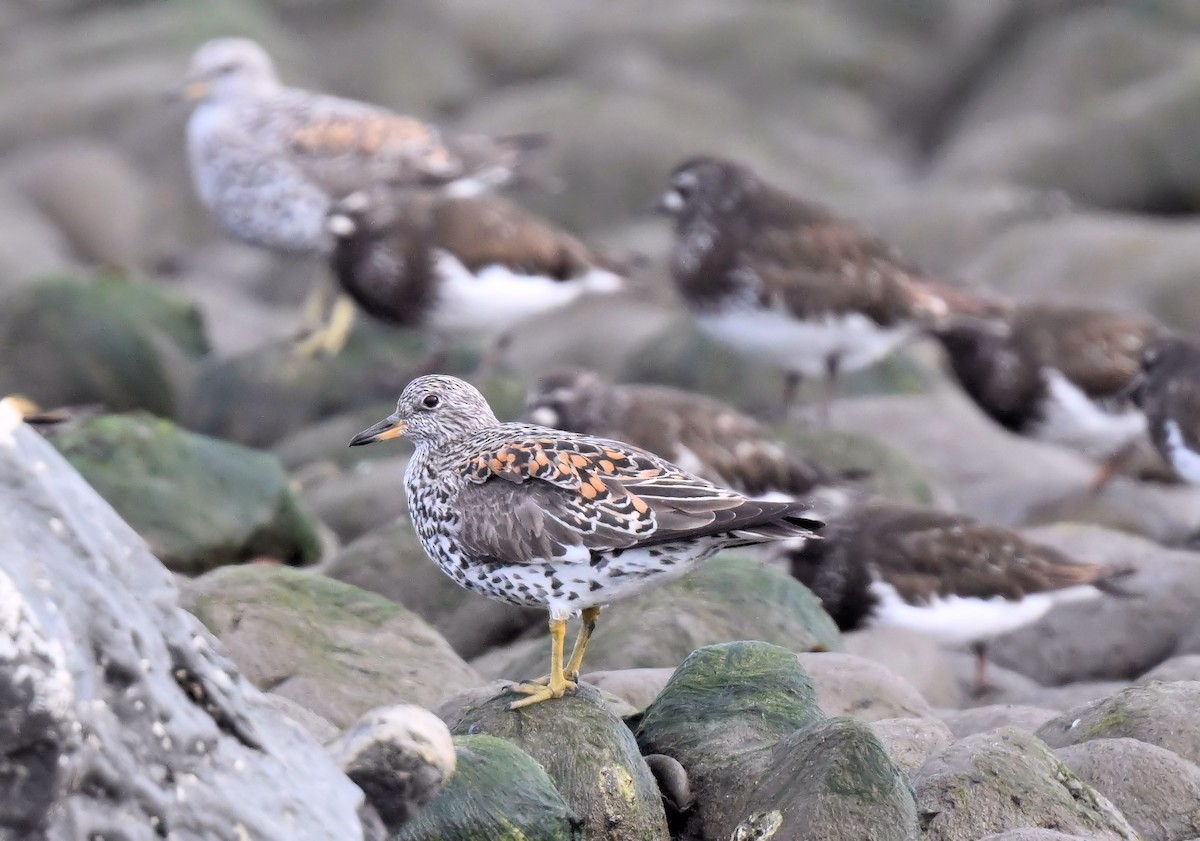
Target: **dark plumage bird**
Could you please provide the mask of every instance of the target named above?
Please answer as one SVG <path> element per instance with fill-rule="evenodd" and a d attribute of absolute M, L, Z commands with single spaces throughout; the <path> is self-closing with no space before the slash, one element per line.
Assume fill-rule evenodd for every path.
<path fill-rule="evenodd" d="M 400 396 L 395 413 L 353 438 L 351 446 L 407 435 L 416 446 L 405 475 L 409 512 L 425 552 L 461 586 L 496 600 L 549 610 L 552 644 L 551 670 L 545 681 L 521 685 L 515 690 L 530 696 L 512 705 L 518 707 L 562 696 L 573 685 L 601 607 L 683 574 L 722 549 L 811 536 L 819 525 L 800 503 L 756 501 L 697 477 L 644 450 L 616 441 L 525 424 L 499 422 L 481 394 L 469 384 L 451 377 L 426 375 L 411 382 Z M 569 660 L 564 666 L 563 647 L 567 618 L 582 612 L 583 625 Z"/>
<path fill-rule="evenodd" d="M 1096 490 L 1109 479 L 1145 437 L 1145 419 L 1132 400 L 1128 387 L 1139 369 L 1141 354 L 1147 343 L 1164 334 L 1163 328 L 1151 319 L 1125 312 L 1089 307 L 1039 302 L 1015 305 L 1006 313 L 986 321 L 962 321 L 938 331 L 954 374 L 968 395 L 996 422 L 1017 434 L 1066 446 L 1105 463 L 1092 486 Z"/>
<path fill-rule="evenodd" d="M 658 208 L 675 219 L 675 239 L 669 261 L 675 284 L 703 330 L 733 348 L 785 369 L 789 375 L 788 401 L 802 377 L 836 377 L 839 371 L 862 369 L 882 359 L 921 330 L 946 323 L 960 315 L 987 315 L 992 307 L 982 296 L 936 281 L 897 255 L 886 243 L 865 233 L 855 224 L 769 184 L 743 165 L 709 156 L 686 161 L 674 171 Z"/>
<path fill-rule="evenodd" d="M 592 371 L 564 370 L 542 377 L 528 395 L 525 419 L 541 425 L 628 442 L 654 453 L 687 471 L 752 496 L 775 494 L 800 496 L 840 478 L 818 463 L 773 438 L 763 424 L 716 399 L 684 390 L 652 385 L 615 384 Z"/>
<path fill-rule="evenodd" d="M 868 627 L 901 627 L 921 632 L 949 645 L 972 645 L 979 658 L 978 683 L 986 689 L 985 660 L 987 640 L 1034 622 L 1059 603 L 1099 597 L 1102 592 L 1124 595 L 1116 583 L 1133 569 L 1077 562 L 1054 548 L 1030 541 L 1016 532 L 962 515 L 921 508 L 875 504 L 845 512 L 830 520 L 820 541 L 808 541 L 797 550 L 788 550 L 792 574 L 816 594 L 842 631 Z"/>
<path fill-rule="evenodd" d="M 336 205 L 327 223 L 336 240 L 331 266 L 342 288 L 367 314 L 395 326 L 422 328 L 442 337 L 461 336 L 487 340 L 492 344 L 492 362 L 518 322 L 553 311 L 589 294 L 608 294 L 621 290 L 626 282 L 626 265 L 587 247 L 578 239 L 499 196 L 452 197 L 435 191 L 378 189 L 351 194 Z"/>
<path fill-rule="evenodd" d="M 1157 450 L 1183 480 L 1191 484 L 1200 484 L 1200 343 L 1196 339 L 1180 337 L 1166 337 L 1150 343 L 1142 350 L 1140 374 L 1130 389 L 1145 415 L 1151 439 Z"/>

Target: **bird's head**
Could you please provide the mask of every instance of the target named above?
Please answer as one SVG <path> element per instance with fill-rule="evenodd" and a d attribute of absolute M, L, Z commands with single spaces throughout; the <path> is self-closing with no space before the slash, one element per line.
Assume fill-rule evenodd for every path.
<path fill-rule="evenodd" d="M 396 411 L 383 420 L 356 435 L 350 442 L 350 446 L 358 446 L 402 436 L 410 438 L 418 448 L 428 448 L 448 445 L 476 431 L 497 424 L 498 420 L 483 395 L 470 384 L 456 378 L 442 375 L 429 375 L 417 378 L 406 386 L 397 403 Z"/>
<path fill-rule="evenodd" d="M 269 96 L 277 91 L 280 86 L 273 61 L 262 46 L 250 39 L 229 37 L 210 40 L 201 45 L 193 55 L 181 88 L 182 97 L 191 102 L 218 101 L 231 101 Z"/>
<path fill-rule="evenodd" d="M 758 184 L 758 179 L 747 167 L 729 160 L 713 157 L 703 156 L 689 159 L 677 167 L 669 176 L 668 188 L 654 208 L 675 220 L 677 229 L 682 229 L 695 220 L 713 220 L 736 212 L 744 199 Z"/>
<path fill-rule="evenodd" d="M 527 396 L 525 420 L 543 426 L 588 434 L 599 434 L 603 431 L 596 425 L 606 417 L 613 402 L 612 385 L 597 373 L 585 370 L 563 369 L 543 376 Z"/>

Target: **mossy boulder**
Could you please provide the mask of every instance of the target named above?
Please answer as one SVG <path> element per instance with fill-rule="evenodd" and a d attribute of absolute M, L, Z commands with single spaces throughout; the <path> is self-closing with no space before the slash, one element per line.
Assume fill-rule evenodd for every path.
<path fill-rule="evenodd" d="M 650 589 L 632 599 L 616 603 L 602 612 L 584 663 L 585 671 L 677 666 L 694 650 L 704 645 L 742 639 L 758 639 L 799 651 L 839 649 L 841 640 L 836 627 L 812 592 L 787 574 L 745 557 L 721 555 L 675 582 Z M 512 658 L 495 666 L 495 675 L 519 680 L 544 673 L 549 656 L 549 643 L 536 647 L 521 647 Z"/>
<path fill-rule="evenodd" d="M 221 640 L 246 677 L 256 685 L 292 700 L 344 729 L 371 708 L 405 702 L 429 708 L 457 692 L 482 682 L 478 676 L 424 620 L 397 604 L 382 597 L 317 574 L 278 566 L 251 565 L 221 568 L 195 580 L 185 591 L 184 604 Z"/>
<path fill-rule="evenodd" d="M 47 407 L 98 403 L 113 411 L 144 409 L 162 416 L 174 416 L 184 401 L 184 394 L 197 361 L 210 350 L 196 307 L 152 284 L 107 278 L 88 283 L 66 278 L 53 278 L 24 287 L 6 298 L 0 308 L 0 394 L 21 393 Z"/>
<path fill-rule="evenodd" d="M 1135 841 L 1137 834 L 1114 806 L 1105 798 L 1073 774 L 1036 736 L 1016 728 L 1008 727 L 963 738 L 931 757 L 913 778 L 924 831 L 928 841 L 972 841 L 987 835 L 1024 827 L 1042 827 L 1101 841 Z"/>
<path fill-rule="evenodd" d="M 905 841 L 917 835 L 917 814 L 911 790 L 877 739 L 864 724 L 846 718 L 826 718 L 816 704 L 814 687 L 790 650 L 759 642 L 737 642 L 699 648 L 681 665 L 661 694 L 641 716 L 636 735 L 644 754 L 664 754 L 678 761 L 687 771 L 696 806 L 685 815 L 684 837 L 706 839 L 769 838 L 871 839 Z"/>
<path fill-rule="evenodd" d="M 142 411 L 125 414 L 98 416 L 61 426 L 51 439 L 58 450 L 148 543 L 159 559 L 174 571 L 191 574 L 264 556 L 295 565 L 316 562 L 321 551 L 313 519 L 291 490 L 288 478 L 275 456 L 193 433 Z"/>
<path fill-rule="evenodd" d="M 640 755 L 637 743 L 627 726 L 610 711 L 600 692 L 585 685 L 561 699 L 511 711 L 510 704 L 522 696 L 504 691 L 480 703 L 468 705 L 451 716 L 453 734 L 486 734 L 510 740 L 542 765 L 571 809 L 582 820 L 582 838 L 597 841 L 657 841 L 668 838 L 666 818 L 655 778 Z"/>
<path fill-rule="evenodd" d="M 1037 731 L 1037 735 L 1052 747 L 1058 748 L 1098 739 L 1131 738 L 1167 749 L 1194 763 L 1200 764 L 1200 681 L 1180 681 L 1168 683 L 1153 681 L 1146 684 L 1131 686 L 1111 696 L 1079 706 L 1047 722 Z"/>
<path fill-rule="evenodd" d="M 361 537 L 338 552 L 323 570 L 333 578 L 382 595 L 407 607 L 432 624 L 462 658 L 471 659 L 535 626 L 544 632 L 547 614 L 542 610 L 520 607 L 484 598 L 455 584 L 424 552 L 408 518 L 405 514 Z"/>
<path fill-rule="evenodd" d="M 583 837 L 579 820 L 555 788 L 553 782 L 539 763 L 513 743 L 490 735 L 461 735 L 453 737 L 456 751 L 456 771 L 440 794 L 394 837 L 394 841 L 577 841 Z"/>

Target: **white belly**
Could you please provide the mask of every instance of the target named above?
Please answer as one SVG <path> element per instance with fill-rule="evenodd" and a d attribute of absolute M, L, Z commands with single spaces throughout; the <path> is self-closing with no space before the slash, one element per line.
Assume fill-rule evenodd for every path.
<path fill-rule="evenodd" d="M 856 313 L 826 317 L 823 321 L 800 321 L 778 310 L 746 308 L 729 312 L 697 315 L 697 324 L 708 335 L 740 352 L 763 359 L 776 366 L 808 376 L 824 376 L 829 358 L 838 357 L 840 371 L 851 371 L 864 368 L 884 358 L 912 336 L 914 329 L 909 326 L 882 328 L 864 315 Z"/>
<path fill-rule="evenodd" d="M 1165 423 L 1166 441 L 1169 458 L 1174 468 L 1181 478 L 1191 484 L 1200 484 L 1200 456 L 1189 449 L 1184 440 L 1181 429 L 1176 421 L 1167 418 Z"/>
<path fill-rule="evenodd" d="M 624 283 L 622 278 L 608 271 L 595 269 L 576 279 L 564 281 L 537 275 L 519 274 L 502 265 L 489 265 L 473 275 L 455 256 L 439 251 L 437 258 L 439 294 L 430 316 L 431 326 L 437 331 L 451 334 L 496 335 L 506 332 L 521 321 L 536 315 L 565 306 L 586 294 L 604 294 L 618 291 Z"/>
<path fill-rule="evenodd" d="M 920 632 L 945 644 L 958 646 L 995 637 L 1036 621 L 1056 604 L 1098 597 L 1100 591 L 1089 585 L 1081 585 L 1048 592 L 1030 594 L 1019 600 L 1008 600 L 998 596 L 989 599 L 956 596 L 936 597 L 927 605 L 909 605 L 891 585 L 881 581 L 872 582 L 871 591 L 880 599 L 870 623 L 872 627 L 896 627 Z"/>
<path fill-rule="evenodd" d="M 1142 412 L 1133 407 L 1117 412 L 1106 411 L 1057 370 L 1044 368 L 1042 374 L 1048 388 L 1048 398 L 1043 411 L 1045 416 L 1033 431 L 1038 439 L 1055 443 L 1074 449 L 1091 457 L 1101 459 L 1111 455 L 1133 440 L 1146 434 L 1146 420 Z"/>

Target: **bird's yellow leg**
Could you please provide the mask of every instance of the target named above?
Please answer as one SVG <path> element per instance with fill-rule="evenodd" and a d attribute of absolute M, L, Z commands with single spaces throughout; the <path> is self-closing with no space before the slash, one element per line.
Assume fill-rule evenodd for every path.
<path fill-rule="evenodd" d="M 580 668 L 587 647 L 599 616 L 601 608 L 597 607 L 585 608 L 582 612 L 582 623 L 567 664 L 564 668 L 565 676 L 570 680 L 577 682 Z M 547 685 L 550 679 L 548 675 L 526 682 L 530 684 Z"/>
<path fill-rule="evenodd" d="M 332 279 L 328 274 L 323 274 L 313 285 L 304 301 L 302 312 L 301 335 L 306 335 L 319 330 L 325 326 L 327 313 L 334 290 Z"/>
<path fill-rule="evenodd" d="M 565 677 L 563 662 L 567 620 L 551 618 L 549 626 L 552 641 L 551 664 L 550 673 L 547 685 L 532 683 L 523 683 L 513 687 L 512 691 L 529 696 L 511 704 L 509 709 L 519 709 L 554 698 L 561 698 L 567 690 L 575 688 L 575 683 Z"/>
<path fill-rule="evenodd" d="M 296 344 L 295 353 L 302 358 L 311 358 L 319 353 L 330 357 L 336 356 L 345 346 L 355 319 L 355 305 L 349 297 L 339 293 L 335 298 L 327 319 Z"/>

